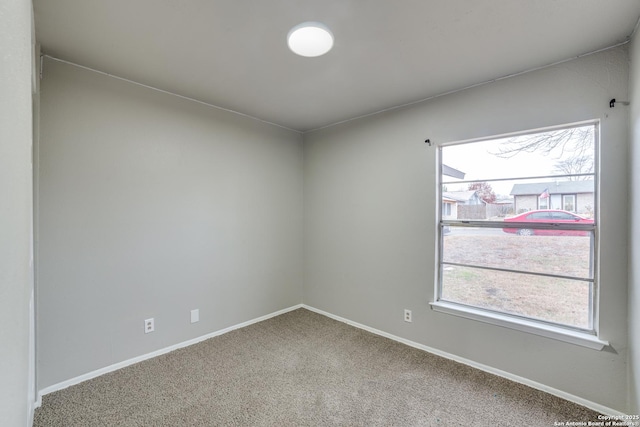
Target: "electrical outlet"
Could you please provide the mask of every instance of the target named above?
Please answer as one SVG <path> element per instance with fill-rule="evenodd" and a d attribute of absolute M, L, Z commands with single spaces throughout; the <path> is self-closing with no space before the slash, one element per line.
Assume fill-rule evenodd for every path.
<path fill-rule="evenodd" d="M 191 310 L 191 323 L 195 323 L 199 321 L 199 309 L 195 309 Z"/>
<path fill-rule="evenodd" d="M 144 330 L 145 334 L 147 333 L 154 332 L 155 329 L 154 324 L 154 318 L 149 318 L 144 321 Z"/>
<path fill-rule="evenodd" d="M 412 311 L 407 309 L 405 309 L 404 312 L 404 321 L 407 322 L 412 322 Z"/>

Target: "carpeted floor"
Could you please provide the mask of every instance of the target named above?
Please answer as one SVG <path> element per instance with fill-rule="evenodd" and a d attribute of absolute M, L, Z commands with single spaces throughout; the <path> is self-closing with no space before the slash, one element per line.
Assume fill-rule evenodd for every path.
<path fill-rule="evenodd" d="M 597 413 L 559 398 L 367 332 L 303 309 L 299 309 L 282 315 L 122 369 L 45 396 L 42 407 L 36 410 L 34 426 L 217 426 L 222 425 L 257 426 L 552 426 L 557 422 L 597 420 Z"/>

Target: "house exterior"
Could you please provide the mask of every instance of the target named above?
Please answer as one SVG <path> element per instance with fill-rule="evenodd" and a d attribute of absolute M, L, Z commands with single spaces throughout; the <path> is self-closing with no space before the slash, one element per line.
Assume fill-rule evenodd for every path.
<path fill-rule="evenodd" d="M 442 219 L 448 220 L 449 219 L 457 219 L 457 201 L 451 198 L 443 196 L 442 199 Z"/>
<path fill-rule="evenodd" d="M 563 181 L 514 184 L 510 194 L 514 197 L 514 209 L 516 214 L 532 210 L 541 209 L 560 209 L 590 217 L 593 211 L 595 193 L 593 180 L 585 180 L 581 181 Z"/>
<path fill-rule="evenodd" d="M 486 203 L 479 197 L 476 191 L 472 190 L 466 191 L 447 191 L 443 192 L 443 199 L 445 198 L 453 200 L 459 204 L 466 205 L 481 205 Z"/>
<path fill-rule="evenodd" d="M 458 219 L 458 203 L 464 203 L 469 200 L 463 196 L 456 196 L 460 193 L 472 193 L 467 191 L 461 192 L 456 191 L 450 192 L 444 191 L 442 198 L 442 219 Z M 465 173 L 459 170 L 442 163 L 442 175 L 450 177 L 459 180 L 463 180 L 465 177 Z"/>
<path fill-rule="evenodd" d="M 486 204 L 473 189 L 468 191 L 444 191 L 442 197 L 442 219 L 484 219 L 486 216 Z"/>

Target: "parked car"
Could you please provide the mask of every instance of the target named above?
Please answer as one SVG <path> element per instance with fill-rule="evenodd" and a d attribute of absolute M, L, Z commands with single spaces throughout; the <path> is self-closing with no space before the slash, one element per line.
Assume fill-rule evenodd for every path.
<path fill-rule="evenodd" d="M 593 224 L 594 220 L 583 217 L 567 211 L 559 210 L 532 210 L 516 216 L 504 219 L 504 222 L 525 223 L 540 223 L 563 224 Z M 585 236 L 589 235 L 589 231 L 579 230 L 553 229 L 537 229 L 524 227 L 520 224 L 519 228 L 502 228 L 505 233 L 513 233 L 524 236 L 537 235 L 570 236 Z"/>

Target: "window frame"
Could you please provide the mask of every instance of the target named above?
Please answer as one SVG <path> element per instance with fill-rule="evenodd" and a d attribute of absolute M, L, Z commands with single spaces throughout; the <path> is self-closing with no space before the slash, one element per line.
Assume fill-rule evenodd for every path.
<path fill-rule="evenodd" d="M 549 206 L 549 202 L 551 198 L 551 196 L 545 197 L 544 198 L 539 195 L 537 197 L 537 209 L 541 209 L 539 210 L 546 209 L 550 209 Z M 546 202 L 545 203 L 543 206 L 542 201 Z"/>
<path fill-rule="evenodd" d="M 451 216 L 452 214 L 451 203 L 450 203 L 443 201 L 442 202 L 443 215 L 446 216 Z"/>
<path fill-rule="evenodd" d="M 432 310 L 481 322 L 509 328 L 599 350 L 609 344 L 599 337 L 599 291 L 600 287 L 599 272 L 599 221 L 600 207 L 599 192 L 600 120 L 587 121 L 512 133 L 438 144 L 437 161 L 436 193 L 439 201 L 443 202 L 442 194 L 443 184 L 443 148 L 451 146 L 559 130 L 584 126 L 594 126 L 594 172 L 586 174 L 573 174 L 577 176 L 593 175 L 594 185 L 594 224 L 563 224 L 561 229 L 582 230 L 589 231 L 591 236 L 591 288 L 589 302 L 589 321 L 591 326 L 587 329 L 554 323 L 539 319 L 467 305 L 442 299 L 443 273 L 444 236 L 452 227 L 504 228 L 503 221 L 475 221 L 443 219 L 442 209 L 437 209 L 436 233 L 437 237 L 434 296 L 431 305 Z M 515 229 L 518 225 L 539 229 L 547 229 L 557 227 L 552 223 L 511 223 Z M 520 177 L 482 180 L 483 182 L 500 181 L 529 178 L 568 177 L 573 175 L 556 175 L 532 177 Z M 461 184 L 480 181 L 479 180 L 456 181 Z M 577 196 L 574 193 L 574 211 L 577 206 Z M 564 196 L 560 200 L 564 209 Z M 538 205 L 540 200 L 538 195 L 537 199 Z M 544 200 L 550 200 L 551 196 Z"/>

